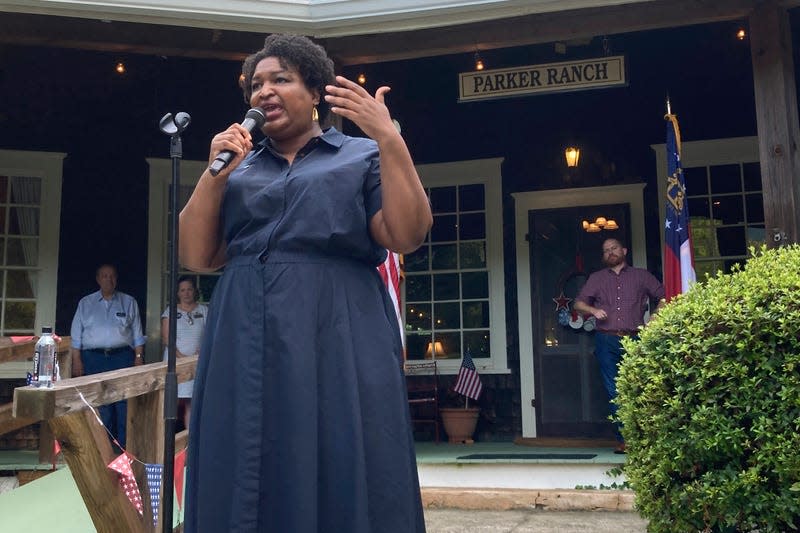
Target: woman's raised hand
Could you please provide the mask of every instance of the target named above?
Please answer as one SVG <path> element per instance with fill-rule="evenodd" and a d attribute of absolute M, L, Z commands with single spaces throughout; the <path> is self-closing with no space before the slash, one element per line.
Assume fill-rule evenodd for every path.
<path fill-rule="evenodd" d="M 391 89 L 387 86 L 380 86 L 373 97 L 362 86 L 342 76 L 336 76 L 337 85 L 327 85 L 325 99 L 331 106 L 331 112 L 348 119 L 355 123 L 366 134 L 371 138 L 379 142 L 387 136 L 399 135 L 391 119 L 389 111 L 384 102 L 384 97 Z"/>

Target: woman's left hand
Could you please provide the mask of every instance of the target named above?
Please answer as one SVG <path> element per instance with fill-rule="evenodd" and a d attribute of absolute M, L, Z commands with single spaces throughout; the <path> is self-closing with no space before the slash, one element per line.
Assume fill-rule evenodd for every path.
<path fill-rule="evenodd" d="M 391 89 L 387 86 L 381 86 L 372 97 L 362 86 L 342 76 L 336 76 L 336 80 L 339 85 L 327 85 L 325 99 L 331 106 L 331 112 L 348 119 L 355 123 L 366 134 L 371 138 L 379 142 L 387 136 L 397 135 L 398 133 L 391 119 L 389 111 L 384 102 L 384 97 Z"/>

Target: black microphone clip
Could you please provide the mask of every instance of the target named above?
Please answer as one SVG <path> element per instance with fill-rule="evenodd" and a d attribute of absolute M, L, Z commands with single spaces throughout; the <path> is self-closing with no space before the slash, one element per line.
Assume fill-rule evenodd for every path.
<path fill-rule="evenodd" d="M 257 128 L 261 128 L 266 123 L 266 116 L 261 108 L 254 107 L 247 111 L 244 119 L 241 124 L 246 129 L 250 132 Z M 217 176 L 231 161 L 234 157 L 234 151 L 226 150 L 219 153 L 209 167 L 209 170 L 212 176 Z"/>

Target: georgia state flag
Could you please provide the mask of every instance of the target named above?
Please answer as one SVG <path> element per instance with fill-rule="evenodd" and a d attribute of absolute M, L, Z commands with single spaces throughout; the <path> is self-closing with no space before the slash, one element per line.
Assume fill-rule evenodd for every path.
<path fill-rule="evenodd" d="M 667 124 L 666 143 L 668 172 L 666 194 L 665 248 L 664 253 L 664 283 L 667 302 L 678 294 L 686 292 L 695 281 L 692 240 L 691 238 L 685 182 L 680 161 L 680 134 L 676 115 L 666 115 Z"/>

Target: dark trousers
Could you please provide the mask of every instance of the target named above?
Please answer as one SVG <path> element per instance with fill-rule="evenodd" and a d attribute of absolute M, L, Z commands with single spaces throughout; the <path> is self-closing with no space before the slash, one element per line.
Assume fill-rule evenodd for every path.
<path fill-rule="evenodd" d="M 135 354 L 131 347 L 108 355 L 102 350 L 81 350 L 81 357 L 85 375 L 95 374 L 129 367 L 133 366 Z M 123 400 L 115 403 L 99 407 L 99 414 L 103 423 L 124 449 L 126 440 L 127 408 L 127 401 Z"/>
<path fill-rule="evenodd" d="M 624 352 L 621 343 L 622 337 L 597 331 L 595 334 L 595 355 L 599 363 L 600 369 L 601 377 L 609 399 L 610 414 L 615 418 L 618 407 L 614 401 L 617 395 L 616 380 L 618 372 L 618 367 L 622 360 Z M 619 429 L 619 424 L 615 421 L 614 426 L 616 438 L 621 442 L 624 441 Z"/>

